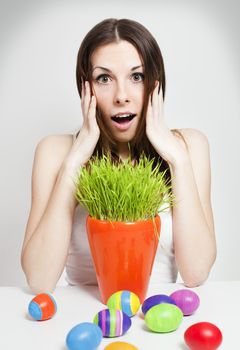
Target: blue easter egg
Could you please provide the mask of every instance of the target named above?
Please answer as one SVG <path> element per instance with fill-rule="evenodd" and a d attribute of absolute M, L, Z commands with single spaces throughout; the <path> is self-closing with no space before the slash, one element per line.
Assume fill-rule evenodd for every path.
<path fill-rule="evenodd" d="M 66 339 L 66 343 L 68 350 L 95 350 L 99 345 L 102 339 L 102 332 L 100 328 L 96 325 L 92 323 L 88 322 L 86 322 L 78 324 L 71 329 L 67 335 Z"/>

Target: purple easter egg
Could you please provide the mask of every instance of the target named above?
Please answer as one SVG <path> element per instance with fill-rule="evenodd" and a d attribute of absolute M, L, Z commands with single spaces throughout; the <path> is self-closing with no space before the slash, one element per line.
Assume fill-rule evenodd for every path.
<path fill-rule="evenodd" d="M 120 310 L 109 308 L 111 309 L 105 309 L 98 312 L 95 316 L 93 322 L 101 328 L 104 337 L 115 337 L 120 336 L 127 332 L 131 325 L 131 320 L 129 316 Z"/>
<path fill-rule="evenodd" d="M 184 316 L 190 315 L 192 314 L 198 309 L 200 302 L 199 296 L 193 291 L 188 289 L 181 289 L 172 293 L 170 296 L 175 302 L 178 307 L 182 310 Z"/>
<path fill-rule="evenodd" d="M 162 303 L 173 304 L 175 305 L 176 304 L 174 300 L 170 297 L 168 295 L 162 294 L 158 294 L 160 295 L 154 295 L 146 299 L 142 305 L 142 311 L 144 315 L 146 314 L 148 310 L 154 306 Z"/>

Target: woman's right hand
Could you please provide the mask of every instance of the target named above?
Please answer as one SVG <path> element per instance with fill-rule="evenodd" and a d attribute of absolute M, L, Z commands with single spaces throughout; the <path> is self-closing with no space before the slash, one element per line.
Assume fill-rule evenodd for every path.
<path fill-rule="evenodd" d="M 100 134 L 100 130 L 96 118 L 96 106 L 97 104 L 95 95 L 91 95 L 91 91 L 89 82 L 87 80 L 84 87 L 84 83 L 82 81 L 82 96 L 81 105 L 83 117 L 83 123 L 79 133 L 64 163 L 65 168 L 71 173 L 71 176 L 74 176 L 79 170 L 91 157 L 99 139 Z"/>

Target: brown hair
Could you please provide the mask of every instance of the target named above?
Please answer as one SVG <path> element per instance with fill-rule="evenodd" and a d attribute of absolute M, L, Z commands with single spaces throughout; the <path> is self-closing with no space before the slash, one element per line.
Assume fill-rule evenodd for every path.
<path fill-rule="evenodd" d="M 143 151 L 149 157 L 154 160 L 153 167 L 160 161 L 161 165 L 160 171 L 167 170 L 166 177 L 170 178 L 170 172 L 168 164 L 155 150 L 149 141 L 146 135 L 146 115 L 149 97 L 154 89 L 156 79 L 160 82 L 159 86 L 162 86 L 163 94 L 163 99 L 165 95 L 165 74 L 163 58 L 159 47 L 156 41 L 149 31 L 142 25 L 135 21 L 127 19 L 118 19 L 110 18 L 104 20 L 93 27 L 87 34 L 83 40 L 78 53 L 77 59 L 76 76 L 78 92 L 81 98 L 82 77 L 84 81 L 88 80 L 91 85 L 92 77 L 92 67 L 91 58 L 94 51 L 98 47 L 112 43 L 117 43 L 122 40 L 130 42 L 137 50 L 143 62 L 144 68 L 144 98 L 142 114 L 137 131 L 133 139 L 129 142 L 131 158 L 138 160 Z M 116 144 L 102 120 L 101 115 L 101 111 L 97 108 L 96 118 L 100 129 L 100 137 L 92 156 L 98 155 L 100 156 L 109 152 L 112 156 L 113 160 L 119 161 L 116 148 Z"/>

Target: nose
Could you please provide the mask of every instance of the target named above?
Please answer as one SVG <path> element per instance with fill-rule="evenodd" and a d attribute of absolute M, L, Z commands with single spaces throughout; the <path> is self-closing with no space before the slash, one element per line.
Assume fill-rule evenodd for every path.
<path fill-rule="evenodd" d="M 130 100 L 127 92 L 125 86 L 124 88 L 123 84 L 118 84 L 116 88 L 116 92 L 114 98 L 114 102 L 119 105 L 122 104 L 124 104 L 130 102 Z"/>

